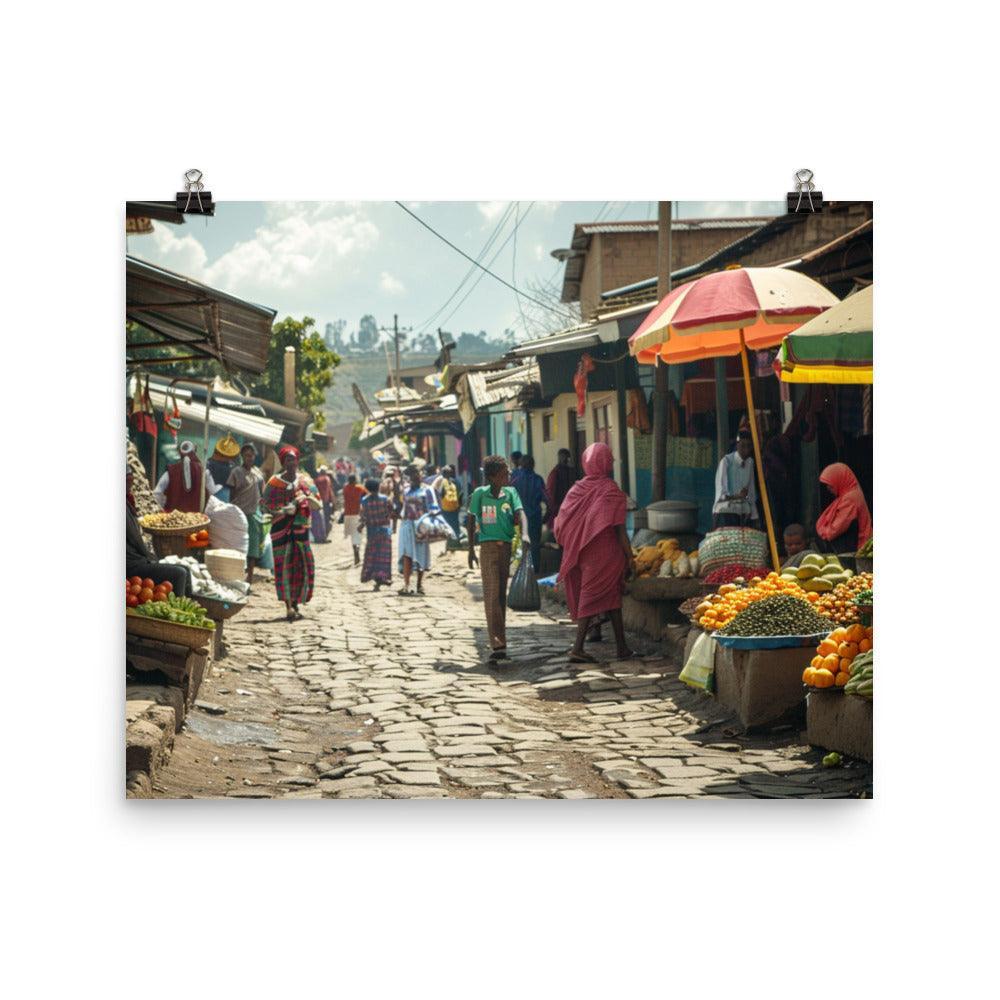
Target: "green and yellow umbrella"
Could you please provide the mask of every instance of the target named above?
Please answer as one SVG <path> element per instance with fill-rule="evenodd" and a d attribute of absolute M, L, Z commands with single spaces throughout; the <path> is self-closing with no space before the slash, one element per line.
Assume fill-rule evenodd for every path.
<path fill-rule="evenodd" d="M 781 380 L 786 382 L 836 384 L 873 384 L 873 285 L 846 298 L 805 323 L 783 340 L 775 364 Z"/>

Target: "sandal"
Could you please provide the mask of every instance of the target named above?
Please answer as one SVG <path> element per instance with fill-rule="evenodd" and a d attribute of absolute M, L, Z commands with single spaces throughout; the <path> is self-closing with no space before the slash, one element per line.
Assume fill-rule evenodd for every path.
<path fill-rule="evenodd" d="M 509 659 L 507 652 L 506 647 L 501 647 L 491 651 L 489 658 L 490 661 L 500 661 Z"/>
<path fill-rule="evenodd" d="M 596 658 L 587 653 L 577 653 L 571 649 L 568 653 L 569 662 L 574 663 L 582 663 L 595 664 L 598 662 Z"/>

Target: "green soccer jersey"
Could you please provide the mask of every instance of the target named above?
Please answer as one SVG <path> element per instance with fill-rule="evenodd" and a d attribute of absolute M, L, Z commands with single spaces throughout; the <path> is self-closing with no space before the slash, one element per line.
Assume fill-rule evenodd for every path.
<path fill-rule="evenodd" d="M 515 516 L 522 508 L 520 497 L 515 489 L 509 486 L 501 488 L 500 497 L 494 497 L 489 486 L 484 486 L 476 489 L 473 493 L 468 506 L 469 513 L 475 516 L 479 529 L 479 542 L 489 541 L 512 542 L 518 521 Z"/>

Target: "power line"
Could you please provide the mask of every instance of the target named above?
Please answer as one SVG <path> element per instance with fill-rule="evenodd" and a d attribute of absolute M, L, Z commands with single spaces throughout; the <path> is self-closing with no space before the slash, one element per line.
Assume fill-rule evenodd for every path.
<path fill-rule="evenodd" d="M 432 325 L 459 293 L 469 279 L 476 271 L 476 267 L 472 266 L 465 273 L 456 288 L 444 303 L 429 317 L 417 326 L 422 333 Z M 481 262 L 493 244 L 508 219 L 513 209 L 513 203 L 508 203 L 507 207 L 477 256 L 477 261 Z"/>
<path fill-rule="evenodd" d="M 396 201 L 396 204 L 419 223 L 458 253 L 466 259 L 499 282 L 512 290 L 516 294 L 536 303 L 544 308 L 548 308 L 545 304 L 525 293 L 491 271 L 466 253 L 437 231 L 408 208 L 402 202 Z"/>

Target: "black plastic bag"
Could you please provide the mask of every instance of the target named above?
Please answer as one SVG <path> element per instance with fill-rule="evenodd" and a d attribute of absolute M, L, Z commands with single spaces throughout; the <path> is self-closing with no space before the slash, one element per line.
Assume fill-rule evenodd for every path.
<path fill-rule="evenodd" d="M 540 610 L 541 605 L 540 594 L 534 570 L 530 548 L 523 546 L 523 554 L 518 568 L 511 582 L 507 598 L 507 605 L 511 610 L 531 612 Z"/>

